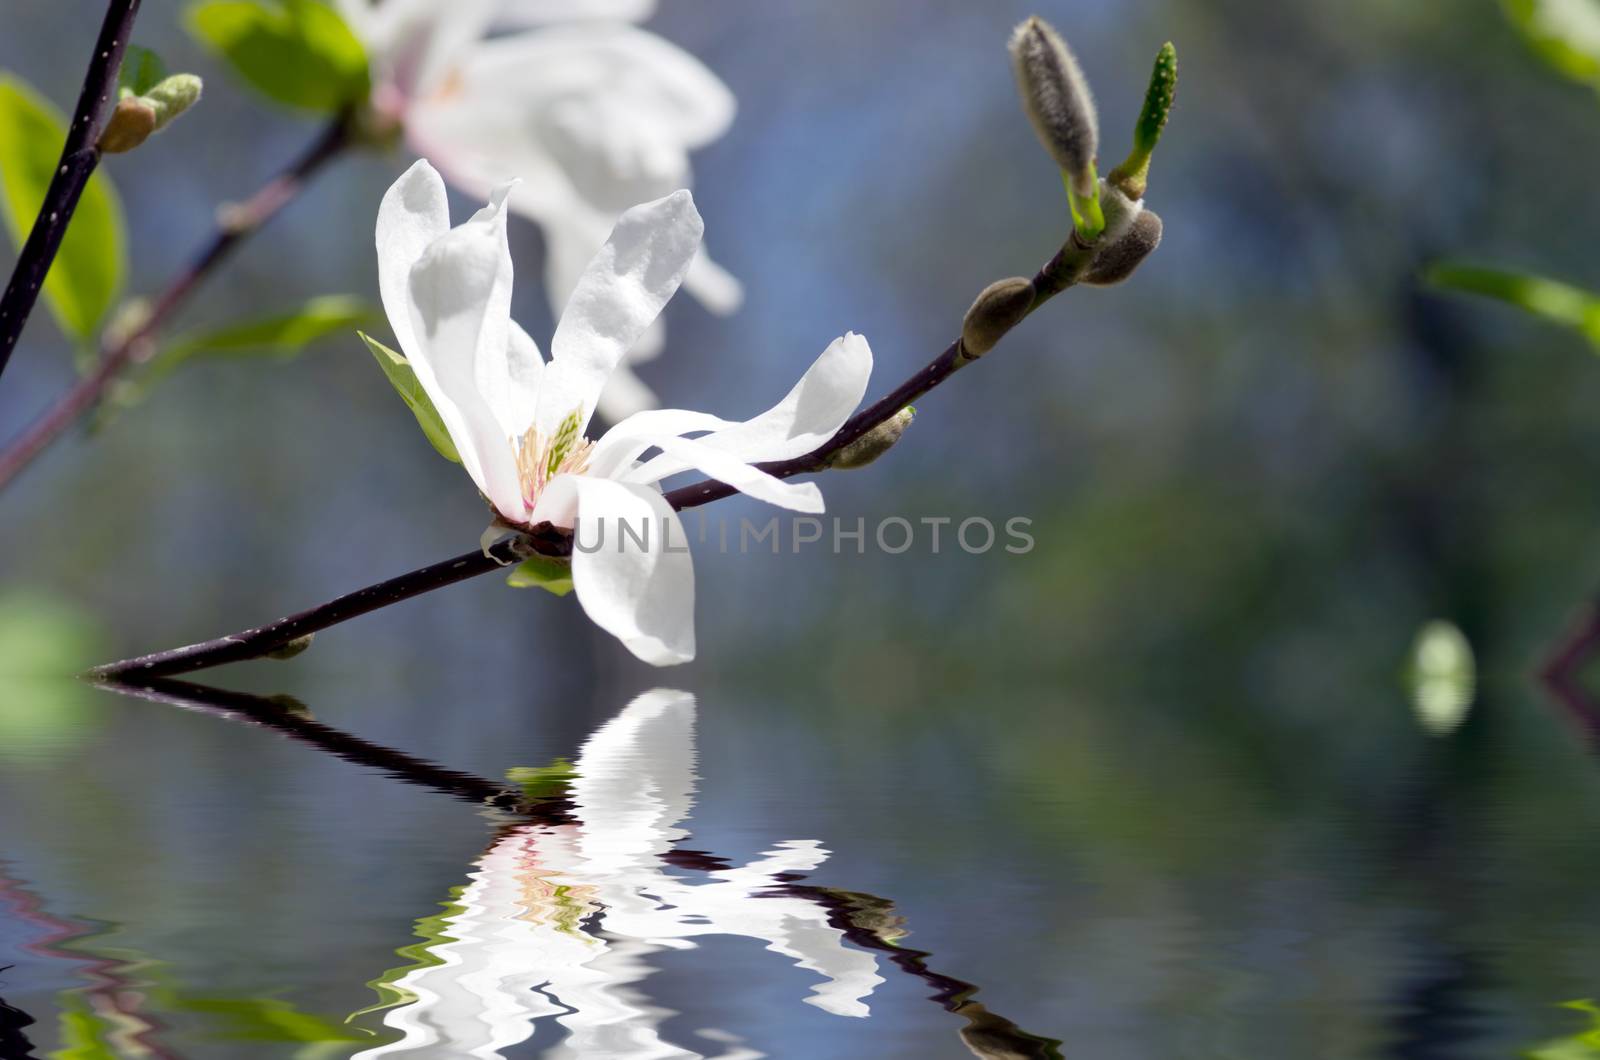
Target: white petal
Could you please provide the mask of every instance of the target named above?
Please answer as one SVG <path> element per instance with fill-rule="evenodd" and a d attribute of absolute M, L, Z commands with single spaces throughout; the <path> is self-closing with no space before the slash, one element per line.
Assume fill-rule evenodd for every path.
<path fill-rule="evenodd" d="M 366 46 L 378 81 L 399 91 L 407 99 L 414 99 L 436 90 L 488 29 L 498 0 L 451 0 L 447 5 L 439 0 L 386 0 L 370 6 L 357 31 Z"/>
<path fill-rule="evenodd" d="M 445 422 L 469 472 L 497 510 L 511 522 L 525 521 L 526 515 L 510 430 L 496 412 L 496 404 L 506 404 L 511 377 L 512 333 L 509 315 L 513 271 L 505 231 L 504 195 L 510 189 L 502 188 L 490 204 L 466 223 L 435 240 L 412 268 L 408 284 L 415 349 L 406 350 L 425 389 L 442 393 L 458 414 Z M 518 341 L 518 354 L 527 354 Z"/>
<path fill-rule="evenodd" d="M 586 425 L 610 373 L 677 290 L 699 246 L 704 225 L 688 191 L 678 191 L 665 198 L 630 209 L 618 221 L 609 240 L 593 260 L 569 300 L 551 343 L 551 361 L 545 371 L 536 424 L 551 431 L 570 413 L 579 409 L 580 426 Z"/>
<path fill-rule="evenodd" d="M 545 223 L 561 220 L 575 203 L 600 212 L 602 228 L 584 256 L 598 246 L 612 219 L 626 208 L 689 185 L 688 151 L 720 137 L 732 121 L 736 103 L 727 88 L 694 57 L 650 33 L 620 24 L 587 23 L 521 33 L 474 45 L 452 71 L 447 90 L 415 99 L 407 115 L 407 135 L 417 150 L 435 161 L 451 180 L 481 195 L 491 186 L 514 175 L 527 181 L 513 208 Z"/>
<path fill-rule="evenodd" d="M 631 464 L 645 451 L 656 443 L 651 439 L 663 436 L 679 436 L 689 433 L 721 430 L 735 425 L 710 414 L 678 409 L 653 409 L 639 412 L 619 422 L 598 440 L 588 462 L 589 474 L 599 477 L 617 478 L 626 474 Z"/>
<path fill-rule="evenodd" d="M 644 413 L 624 421 L 602 438 L 591 461 L 591 473 L 597 475 L 618 472 L 617 460 L 625 459 L 629 462 L 647 447 L 659 447 L 663 456 L 729 485 L 758 500 L 788 509 L 809 513 L 821 513 L 825 508 L 820 489 L 813 483 L 794 483 L 779 479 L 702 440 L 682 438 L 676 430 L 660 431 L 638 426 L 641 422 L 679 410 L 662 410 L 657 413 Z M 631 475 L 623 475 L 623 481 L 645 483 Z M 623 439 L 610 445 L 613 435 L 619 435 Z M 703 429 L 698 425 L 687 429 Z"/>
<path fill-rule="evenodd" d="M 510 26 L 521 26 L 586 19 L 607 19 L 632 22 L 642 21 L 653 15 L 656 5 L 655 0 L 502 0 L 498 22 Z"/>
<path fill-rule="evenodd" d="M 693 568 L 681 522 L 659 493 L 652 489 L 589 476 L 562 475 L 548 484 L 531 519 L 537 522 L 563 512 L 575 512 L 576 534 L 571 572 L 577 597 L 591 620 L 618 639 L 639 659 L 658 667 L 690 661 L 695 655 Z M 648 548 L 639 547 L 641 537 L 648 542 Z"/>
<path fill-rule="evenodd" d="M 385 193 L 378 213 L 376 233 L 380 295 L 392 328 L 402 350 L 409 356 L 413 338 L 408 287 L 410 271 L 430 244 L 449 230 L 449 216 L 445 185 L 440 176 L 426 160 L 418 160 Z"/>
<path fill-rule="evenodd" d="M 570 793 L 580 822 L 578 846 L 584 858 L 586 874 L 601 877 L 624 871 L 642 872 L 654 876 L 661 870 L 660 856 L 685 834 L 678 826 L 692 808 L 695 701 L 690 693 L 657 688 L 637 696 L 622 712 L 594 732 L 584 743 L 574 761 L 575 776 Z"/>
<path fill-rule="evenodd" d="M 810 452 L 831 438 L 862 402 L 872 367 L 872 353 L 866 339 L 850 332 L 830 345 L 783 400 L 766 412 L 750 420 L 727 427 L 699 441 L 751 463 L 788 459 Z M 690 466 L 663 453 L 627 477 L 630 481 L 657 482 Z"/>

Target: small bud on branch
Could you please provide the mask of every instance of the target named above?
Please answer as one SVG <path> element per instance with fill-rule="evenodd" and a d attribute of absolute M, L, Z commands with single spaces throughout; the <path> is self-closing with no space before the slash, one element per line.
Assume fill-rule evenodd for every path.
<path fill-rule="evenodd" d="M 834 469 L 845 470 L 859 469 L 873 463 L 899 441 L 914 418 L 916 409 L 912 406 L 906 406 L 893 416 L 838 452 L 829 462 L 828 466 Z"/>
<path fill-rule="evenodd" d="M 1098 197 L 1099 184 L 1095 162 L 1098 149 L 1098 118 L 1092 95 L 1078 62 L 1057 31 L 1037 15 L 1018 25 L 1009 46 L 1022 103 L 1040 141 L 1061 169 L 1079 236 L 1092 243 L 1104 228 Z"/>
<path fill-rule="evenodd" d="M 107 154 L 123 153 L 138 147 L 151 135 L 160 130 L 198 101 L 202 92 L 201 78 L 190 74 L 178 74 L 166 78 L 141 95 L 126 94 L 119 100 L 98 143 L 99 150 Z"/>
<path fill-rule="evenodd" d="M 977 359 L 988 352 L 1030 312 L 1036 298 L 1032 280 L 1016 277 L 995 282 L 981 292 L 967 312 L 963 322 L 961 343 L 964 360 Z"/>
<path fill-rule="evenodd" d="M 1127 280 L 1139 266 L 1160 244 L 1163 228 L 1161 218 L 1153 211 L 1147 209 L 1139 212 L 1126 232 L 1099 251 L 1081 282 L 1095 286 L 1110 286 Z"/>

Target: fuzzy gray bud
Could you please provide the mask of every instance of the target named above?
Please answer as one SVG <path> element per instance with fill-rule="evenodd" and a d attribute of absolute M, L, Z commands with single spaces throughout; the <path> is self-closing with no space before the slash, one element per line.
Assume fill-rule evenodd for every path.
<path fill-rule="evenodd" d="M 915 410 L 913 406 L 907 406 L 894 415 L 839 451 L 829 462 L 829 467 L 842 470 L 851 470 L 865 467 L 879 458 L 899 441 L 914 418 Z"/>
<path fill-rule="evenodd" d="M 1089 285 L 1108 286 L 1120 283 L 1129 278 L 1138 267 L 1160 244 L 1163 227 L 1160 217 L 1152 210 L 1141 210 L 1126 231 L 1117 239 L 1108 243 L 1094 258 L 1082 282 Z"/>
<path fill-rule="evenodd" d="M 1094 165 L 1098 149 L 1097 113 L 1087 81 L 1076 60 L 1059 33 L 1045 21 L 1035 16 L 1018 25 L 1009 46 L 1022 103 L 1040 141 L 1072 184 L 1073 193 L 1086 201 L 1095 195 Z"/>
<path fill-rule="evenodd" d="M 965 316 L 962 329 L 962 346 L 966 360 L 976 359 L 987 353 L 1028 314 L 1036 297 L 1032 280 L 1016 277 L 995 282 L 980 293 Z"/>

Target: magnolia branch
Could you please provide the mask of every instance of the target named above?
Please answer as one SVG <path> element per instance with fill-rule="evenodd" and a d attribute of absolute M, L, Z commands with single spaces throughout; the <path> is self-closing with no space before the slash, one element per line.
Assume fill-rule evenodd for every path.
<path fill-rule="evenodd" d="M 101 153 L 97 146 L 106 111 L 117 84 L 118 75 L 141 0 L 111 0 L 90 60 L 59 162 L 0 302 L 0 373 L 4 370 L 31 312 L 89 179 L 99 163 Z"/>
<path fill-rule="evenodd" d="M 149 358 L 155 351 L 155 338 L 197 287 L 246 238 L 261 228 L 298 195 L 312 176 L 351 144 L 350 119 L 341 117 L 331 122 L 301 156 L 244 202 L 220 209 L 216 232 L 185 269 L 162 291 L 137 327 L 111 340 L 93 371 L 76 384 L 0 453 L 0 490 L 10 483 L 24 468 L 73 423 L 96 406 L 110 385 L 128 368 Z"/>
<path fill-rule="evenodd" d="M 529 533 L 511 536 L 486 549 L 476 550 L 372 585 L 266 625 L 174 649 L 123 660 L 94 668 L 87 675 L 95 679 L 154 678 L 195 672 L 220 665 L 266 657 L 287 657 L 307 647 L 315 633 L 402 601 L 510 566 L 536 555 L 559 558 L 572 554 L 572 532 L 544 523 Z M 880 400 L 853 416 L 822 446 L 797 458 L 755 465 L 775 477 L 784 478 L 827 470 L 842 451 L 898 416 L 901 410 L 977 359 L 965 337 L 951 344 L 935 359 Z M 1057 294 L 1075 284 L 1087 268 L 1095 250 L 1074 238 L 1031 280 L 1032 300 L 999 331 L 1003 333 Z M 666 492 L 665 499 L 678 512 L 731 496 L 738 491 L 722 482 L 708 480 Z"/>

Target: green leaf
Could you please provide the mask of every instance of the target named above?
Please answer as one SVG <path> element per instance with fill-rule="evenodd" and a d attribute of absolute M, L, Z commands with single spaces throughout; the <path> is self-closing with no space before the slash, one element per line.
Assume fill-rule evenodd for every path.
<path fill-rule="evenodd" d="M 206 332 L 179 336 L 152 358 L 136 378 L 125 382 L 115 390 L 115 407 L 128 408 L 142 401 L 155 386 L 183 364 L 197 357 L 259 358 L 264 356 L 288 359 L 301 353 L 309 344 L 328 335 L 358 327 L 378 317 L 376 309 L 354 296 L 332 295 L 313 298 L 290 312 Z"/>
<path fill-rule="evenodd" d="M 1444 261 L 1431 267 L 1425 275 L 1426 282 L 1439 289 L 1474 294 L 1498 299 L 1551 322 L 1578 330 L 1600 351 L 1600 295 L 1571 285 L 1536 275 Z"/>
<path fill-rule="evenodd" d="M 362 332 L 357 332 L 371 351 L 390 382 L 409 407 L 429 441 L 439 453 L 452 462 L 461 463 L 460 456 L 437 410 L 418 381 L 412 368 L 403 356 Z"/>
<path fill-rule="evenodd" d="M 294 107 L 331 113 L 363 100 L 371 90 L 366 49 L 335 10 L 316 0 L 281 0 L 271 3 L 248 0 L 205 0 L 189 9 L 188 24 L 191 32 L 224 58 L 241 78 L 270 99 Z"/>
<path fill-rule="evenodd" d="M 1545 62 L 1564 76 L 1600 88 L 1600 4 L 1592 0 L 1503 0 L 1503 5 L 1513 24 L 1526 41 Z"/>
<path fill-rule="evenodd" d="M 92 175 L 80 199 L 42 290 L 46 302 L 62 331 L 81 343 L 91 340 L 121 289 L 127 266 L 122 208 L 108 176 L 100 169 Z M 66 119 L 47 101 L 14 76 L 0 74 L 0 178 L 5 226 L 18 249 L 26 240 L 56 170 L 66 138 Z"/>
<path fill-rule="evenodd" d="M 573 585 L 570 561 L 536 555 L 522 562 L 509 575 L 507 584 L 514 588 L 540 588 L 560 597 L 572 592 Z"/>
<path fill-rule="evenodd" d="M 135 45 L 128 45 L 118 75 L 119 98 L 144 95 L 167 76 L 165 64 L 154 51 Z"/>

